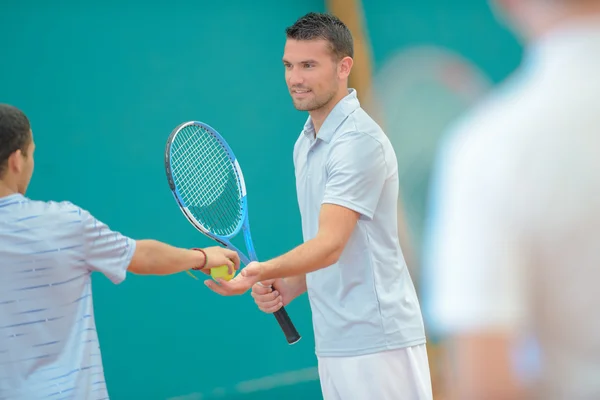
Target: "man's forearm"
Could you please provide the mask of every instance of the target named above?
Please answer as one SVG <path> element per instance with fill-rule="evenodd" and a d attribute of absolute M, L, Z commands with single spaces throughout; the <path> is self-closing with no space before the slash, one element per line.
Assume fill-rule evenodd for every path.
<path fill-rule="evenodd" d="M 281 256 L 262 263 L 262 268 L 260 280 L 264 280 L 278 278 L 285 278 L 298 276 L 327 267 L 337 262 L 344 246 L 337 240 L 327 240 L 326 238 L 317 236 L 316 238 L 310 240 Z"/>
<path fill-rule="evenodd" d="M 290 290 L 291 297 L 290 301 L 298 297 L 307 291 L 306 279 L 306 275 L 302 273 L 302 275 L 285 278 L 283 278 Z"/>
<path fill-rule="evenodd" d="M 128 270 L 136 274 L 147 275 L 163 275 L 172 274 L 180 272 L 204 265 L 205 259 L 203 253 L 198 251 L 177 248 L 161 242 L 153 240 L 140 240 L 136 242 L 136 249 Z"/>

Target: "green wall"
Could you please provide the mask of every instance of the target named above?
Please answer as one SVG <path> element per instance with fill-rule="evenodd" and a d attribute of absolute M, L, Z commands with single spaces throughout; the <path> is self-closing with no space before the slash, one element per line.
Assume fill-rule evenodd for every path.
<path fill-rule="evenodd" d="M 210 123 L 230 141 L 243 168 L 248 188 L 251 224 L 258 255 L 262 258 L 276 256 L 302 241 L 291 156 L 294 143 L 307 115 L 292 108 L 283 78 L 281 63 L 285 27 L 307 11 L 324 11 L 322 0 L 283 1 L 279 0 L 173 1 L 135 2 L 131 0 L 101 2 L 0 0 L 0 101 L 18 106 L 30 116 L 37 145 L 35 173 L 28 195 L 41 200 L 69 200 L 85 208 L 115 229 L 135 238 L 153 238 L 184 247 L 214 245 L 188 224 L 176 205 L 167 186 L 163 164 L 164 144 L 173 127 L 192 118 Z M 288 347 L 273 317 L 258 312 L 251 297 L 221 298 L 184 274 L 166 277 L 142 277 L 131 275 L 118 287 L 99 274 L 94 277 L 94 299 L 108 388 L 113 399 L 264 399 L 266 387 L 282 385 L 267 395 L 288 399 L 319 399 L 321 394 L 315 375 L 314 341 L 307 297 L 301 298 L 287 308 L 304 338 L 300 343 Z M 393 50 L 419 42 L 436 43 L 468 55 L 498 81 L 517 65 L 518 48 L 512 39 L 494 22 L 485 3 L 474 0 L 445 3 L 441 1 L 405 2 L 394 0 L 365 1 L 365 10 L 377 68 Z M 265 381 L 244 382 L 279 373 L 304 370 Z M 408 194 L 416 203 L 423 202 L 423 193 Z M 507 51 L 509 59 L 497 60 L 497 51 Z M 288 387 L 295 380 L 307 382 Z"/>

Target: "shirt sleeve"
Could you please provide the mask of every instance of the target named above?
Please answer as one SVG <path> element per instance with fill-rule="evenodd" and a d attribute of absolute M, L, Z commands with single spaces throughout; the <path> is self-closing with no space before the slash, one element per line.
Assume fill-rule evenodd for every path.
<path fill-rule="evenodd" d="M 327 179 L 324 195 L 322 203 L 336 204 L 353 210 L 361 214 L 363 218 L 372 219 L 378 204 L 379 200 L 387 176 L 385 157 L 381 143 L 370 136 L 359 132 L 346 133 L 333 143 L 326 163 Z"/>
<path fill-rule="evenodd" d="M 511 177 L 510 168 L 505 164 L 506 158 L 497 154 L 493 144 L 472 137 L 468 140 L 458 139 L 449 146 L 444 148 L 435 172 L 430 197 L 430 209 L 424 251 L 424 314 L 434 335 L 453 334 L 488 329 L 514 330 L 524 319 L 526 306 L 523 287 L 527 255 L 524 249 L 524 239 L 514 209 L 516 191 Z"/>
<path fill-rule="evenodd" d="M 80 208 L 77 208 L 81 218 L 81 237 L 84 243 L 84 255 L 86 263 L 91 270 L 103 273 L 109 279 L 114 283 L 119 284 L 125 279 L 127 270 L 135 251 L 136 241 L 112 230 L 105 224 L 95 218 L 87 211 Z"/>

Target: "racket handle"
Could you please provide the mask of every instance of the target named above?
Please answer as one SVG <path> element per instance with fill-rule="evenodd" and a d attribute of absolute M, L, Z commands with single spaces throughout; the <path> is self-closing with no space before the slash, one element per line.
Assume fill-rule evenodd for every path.
<path fill-rule="evenodd" d="M 278 322 L 286 337 L 287 342 L 291 345 L 296 343 L 302 338 L 296 329 L 284 307 L 283 307 L 274 313 L 274 315 Z"/>

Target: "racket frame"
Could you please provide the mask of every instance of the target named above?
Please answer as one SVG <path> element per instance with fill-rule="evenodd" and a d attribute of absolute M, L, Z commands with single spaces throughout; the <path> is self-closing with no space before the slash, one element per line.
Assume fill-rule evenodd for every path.
<path fill-rule="evenodd" d="M 198 121 L 188 121 L 179 125 L 173 130 L 168 139 L 165 154 L 165 165 L 167 178 L 170 189 L 180 209 L 188 221 L 198 230 L 206 236 L 212 239 L 227 248 L 238 253 L 240 259 L 244 265 L 248 265 L 251 261 L 258 261 L 256 253 L 251 236 L 249 221 L 247 196 L 244 178 L 239 164 L 230 146 L 218 132 L 208 124 Z M 172 144 L 178 133 L 185 128 L 193 125 L 202 128 L 209 132 L 223 147 L 226 151 L 227 155 L 233 166 L 238 182 L 241 193 L 241 208 L 242 218 L 233 231 L 233 232 L 227 235 L 218 235 L 211 232 L 202 225 L 193 215 L 189 210 L 178 190 L 173 178 L 173 171 L 171 167 L 171 158 Z M 287 342 L 291 345 L 297 343 L 301 338 L 290 319 L 284 307 L 282 307 L 274 314 L 285 334 Z M 243 232 L 244 240 L 248 253 L 248 257 L 230 241 L 241 232 Z"/>

